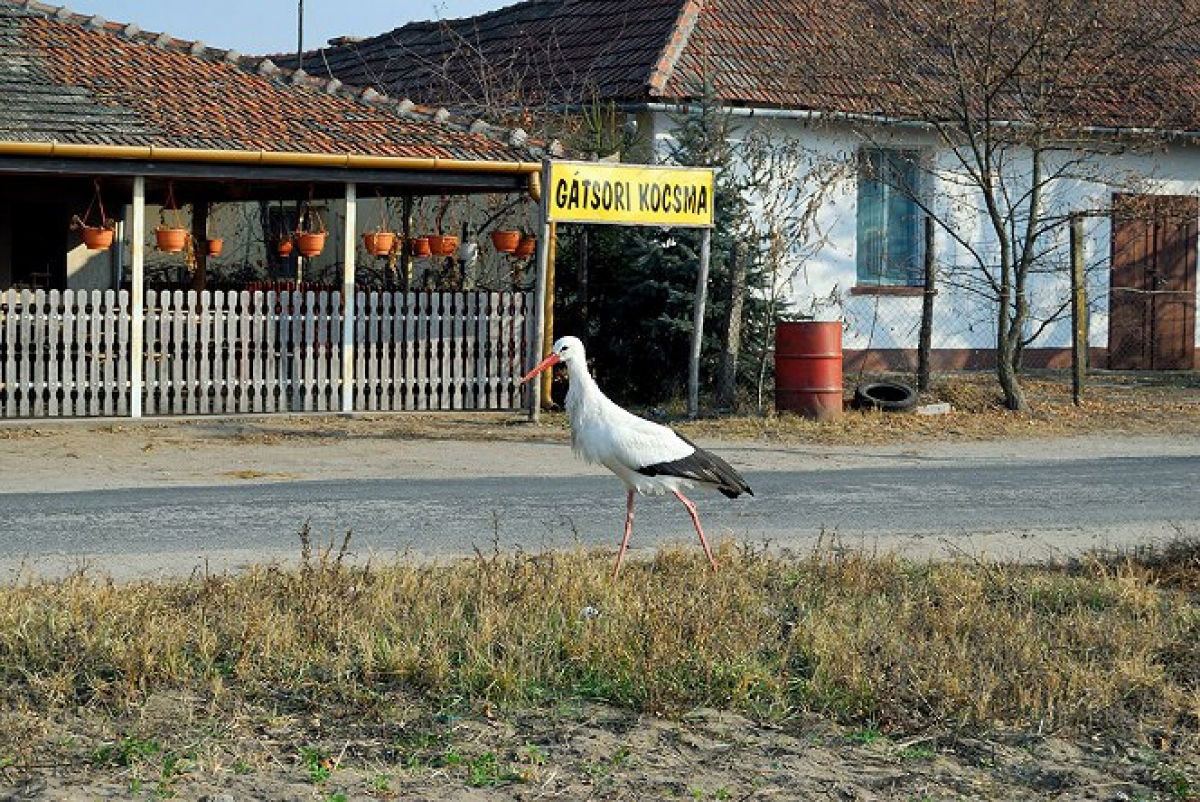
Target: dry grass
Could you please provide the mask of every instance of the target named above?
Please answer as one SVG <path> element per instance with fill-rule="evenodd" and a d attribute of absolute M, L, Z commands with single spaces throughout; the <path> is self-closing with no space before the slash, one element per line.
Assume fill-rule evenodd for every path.
<path fill-rule="evenodd" d="M 697 706 L 737 710 L 772 722 L 807 715 L 895 732 L 1008 725 L 1045 731 L 1114 730 L 1171 737 L 1200 729 L 1200 544 L 1178 544 L 1171 552 L 1106 558 L 1043 568 L 988 562 L 917 563 L 825 548 L 802 559 L 721 547 L 722 572 L 711 575 L 692 551 L 665 551 L 610 580 L 608 554 L 492 555 L 450 565 L 350 565 L 333 547 L 313 555 L 308 539 L 300 569 L 260 567 L 238 574 L 123 585 L 79 576 L 57 581 L 30 580 L 0 589 L 0 702 L 4 719 L 137 705 L 153 694 L 182 693 L 223 708 L 266 703 L 295 713 L 333 704 L 365 706 L 390 693 L 419 694 L 438 705 L 515 708 L 586 699 L 670 716 Z"/>
<path fill-rule="evenodd" d="M 849 411 L 837 421 L 815 422 L 791 414 L 711 419 L 679 424 L 679 428 L 695 436 L 764 439 L 791 443 L 875 444 L 915 440 L 990 440 L 1017 437 L 1054 437 L 1097 434 L 1194 434 L 1200 427 L 1200 377 L 1196 374 L 1129 375 L 1107 374 L 1092 376 L 1084 392 L 1084 405 L 1077 407 L 1071 401 L 1069 378 L 1055 371 L 1026 376 L 1022 382 L 1032 409 L 1026 414 L 1016 414 L 1003 409 L 994 376 L 983 373 L 946 374 L 920 400 L 921 405 L 948 401 L 954 411 L 948 415 L 928 416 Z M 858 381 L 857 377 L 847 377 L 847 398 Z M 862 382 L 898 377 L 875 375 L 863 377 Z"/>
<path fill-rule="evenodd" d="M 1001 407 L 995 379 L 990 373 L 944 374 L 920 403 L 949 402 L 954 410 L 950 415 L 928 416 L 849 411 L 837 421 L 815 422 L 790 414 L 717 416 L 685 421 L 682 401 L 666 409 L 636 410 L 640 414 L 667 422 L 691 436 L 729 440 L 754 440 L 791 444 L 868 445 L 923 440 L 987 440 L 1105 434 L 1194 434 L 1200 430 L 1200 374 L 1098 374 L 1090 377 L 1082 408 L 1071 404 L 1069 381 L 1060 371 L 1027 375 L 1022 383 L 1032 406 L 1029 414 L 1014 414 Z M 91 437 L 147 437 L 147 448 L 185 448 L 197 443 L 271 446 L 286 443 L 324 443 L 363 440 L 567 441 L 570 424 L 561 410 L 544 413 L 541 425 L 530 425 L 520 413 L 439 412 L 338 415 L 284 415 L 132 421 L 98 424 L 66 420 L 11 422 L 0 430 L 0 440 L 28 440 L 84 430 Z M 846 376 L 846 398 L 850 397 L 860 377 Z M 908 376 L 867 375 L 862 381 Z"/>

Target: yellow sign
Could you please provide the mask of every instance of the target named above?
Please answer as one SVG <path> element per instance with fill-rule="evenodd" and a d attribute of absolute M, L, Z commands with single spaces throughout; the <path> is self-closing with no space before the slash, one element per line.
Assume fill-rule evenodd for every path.
<path fill-rule="evenodd" d="M 713 219 L 713 170 L 709 168 L 664 167 L 609 163 L 556 161 L 550 163 L 547 205 L 548 221 L 665 226 L 711 227 Z"/>

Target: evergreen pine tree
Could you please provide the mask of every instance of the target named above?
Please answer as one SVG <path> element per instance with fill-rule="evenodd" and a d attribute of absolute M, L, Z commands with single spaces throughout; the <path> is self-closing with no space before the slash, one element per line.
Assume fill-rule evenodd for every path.
<path fill-rule="evenodd" d="M 702 233 L 699 229 L 618 228 L 593 225 L 587 234 L 588 298 L 581 299 L 571 279 L 577 255 L 571 239 L 560 240 L 558 269 L 564 296 L 559 309 L 560 321 L 583 321 L 576 311 L 586 300 L 586 330 L 568 331 L 560 326 L 559 333 L 577 333 L 586 340 L 597 379 L 617 401 L 657 405 L 680 400 L 685 396 L 697 271 Z M 674 139 L 667 154 L 674 165 L 714 167 L 714 225 L 711 242 L 709 283 L 701 357 L 701 397 L 711 394 L 729 322 L 731 263 L 739 240 L 746 238 L 748 206 L 739 187 L 729 138 L 729 114 L 717 100 L 710 84 L 704 86 L 696 102 L 672 118 Z M 761 325 L 762 272 L 751 270 L 744 290 L 743 341 L 752 341 Z M 754 250 L 742 247 L 742 259 Z"/>

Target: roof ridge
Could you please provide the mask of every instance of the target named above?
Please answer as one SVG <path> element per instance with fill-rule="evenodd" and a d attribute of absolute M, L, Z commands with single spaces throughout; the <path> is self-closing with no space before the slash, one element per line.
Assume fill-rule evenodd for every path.
<path fill-rule="evenodd" d="M 680 56 L 687 45 L 702 9 L 704 0 L 684 0 L 670 35 L 663 47 L 658 60 L 652 68 L 647 82 L 650 95 L 661 94 L 672 75 Z"/>
<path fill-rule="evenodd" d="M 529 5 L 561 5 L 569 0 L 515 0 L 502 7 L 470 15 L 424 20 L 413 20 L 383 32 L 360 37 L 356 36 L 342 35 L 329 40 L 324 44 L 302 51 L 300 55 L 301 60 L 316 56 L 330 50 L 341 48 L 352 48 L 361 44 L 374 42 L 391 36 L 400 31 L 434 29 L 453 23 L 482 20 L 510 12 L 514 7 Z M 263 57 L 296 58 L 296 52 L 265 53 Z M 334 43 L 339 38 L 347 41 Z"/>
<path fill-rule="evenodd" d="M 111 22 L 99 15 L 79 14 L 64 6 L 55 6 L 36 0 L 0 0 L 0 2 L 61 22 L 66 22 L 90 30 L 106 32 L 137 44 L 154 46 L 214 62 L 225 63 L 252 74 L 274 78 L 292 85 L 301 85 L 388 111 L 411 121 L 432 123 L 456 132 L 475 134 L 515 147 L 527 147 L 535 155 L 562 155 L 562 145 L 556 139 L 539 146 L 529 142 L 528 132 L 520 128 L 509 129 L 478 119 L 471 120 L 453 115 L 449 110 L 418 105 L 408 98 L 394 98 L 369 87 L 365 88 L 343 84 L 336 76 L 326 79 L 310 75 L 301 68 L 282 68 L 268 57 L 244 56 L 235 50 L 208 47 L 202 41 L 179 39 L 168 33 L 143 31 L 136 23 Z"/>

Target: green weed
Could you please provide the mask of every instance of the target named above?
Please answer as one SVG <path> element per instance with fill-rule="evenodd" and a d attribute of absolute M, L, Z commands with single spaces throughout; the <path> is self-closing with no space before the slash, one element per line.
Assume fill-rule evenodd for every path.
<path fill-rule="evenodd" d="M 143 761 L 148 758 L 159 754 L 162 750 L 161 746 L 157 740 L 140 738 L 133 736 L 122 737 L 116 744 L 106 744 L 95 750 L 92 756 L 92 761 L 96 763 L 113 763 L 117 765 L 127 767 Z"/>
<path fill-rule="evenodd" d="M 299 751 L 300 760 L 308 775 L 310 781 L 314 784 L 323 784 L 332 776 L 333 764 L 328 755 L 318 748 L 308 747 L 301 747 Z"/>
<path fill-rule="evenodd" d="M 467 762 L 467 784 L 472 787 L 493 787 L 511 782 L 519 782 L 523 780 L 522 775 L 502 766 L 494 753 L 490 752 L 485 753 Z"/>

